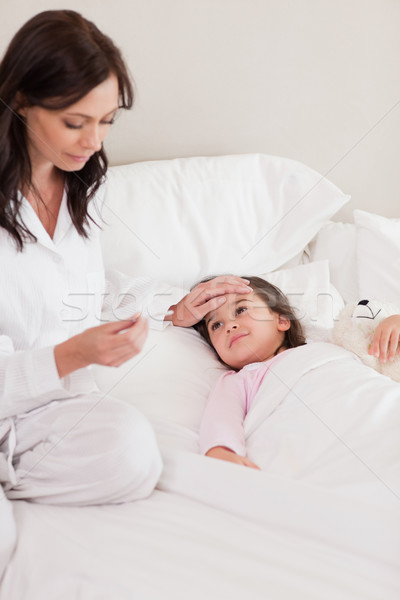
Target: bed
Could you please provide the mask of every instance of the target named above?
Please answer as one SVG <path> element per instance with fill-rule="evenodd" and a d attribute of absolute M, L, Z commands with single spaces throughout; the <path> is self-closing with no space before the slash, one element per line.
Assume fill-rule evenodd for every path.
<path fill-rule="evenodd" d="M 210 388 L 223 369 L 196 331 L 169 326 L 152 329 L 142 353 L 118 369 L 94 367 L 99 389 L 139 408 L 153 424 L 165 466 L 155 492 L 147 499 L 130 504 L 86 507 L 48 506 L 25 502 L 0 501 L 1 600 L 148 600 L 173 599 L 372 600 L 394 600 L 400 597 L 400 385 L 366 367 L 352 354 L 332 343 L 332 327 L 343 304 L 354 300 L 375 297 L 398 303 L 400 296 L 400 221 L 355 209 L 352 224 L 331 220 L 350 198 L 316 171 L 298 162 L 275 156 L 251 154 L 144 162 L 111 168 L 105 186 L 102 241 L 105 267 L 132 276 L 150 276 L 157 282 L 170 284 L 171 304 L 202 277 L 224 273 L 264 276 L 285 290 L 303 321 L 309 344 L 288 354 L 269 375 L 245 422 L 248 456 L 263 468 L 260 472 L 199 455 L 198 428 Z"/>

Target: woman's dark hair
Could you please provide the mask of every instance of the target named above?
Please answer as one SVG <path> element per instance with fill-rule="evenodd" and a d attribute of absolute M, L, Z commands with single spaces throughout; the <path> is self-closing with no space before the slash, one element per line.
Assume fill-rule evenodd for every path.
<path fill-rule="evenodd" d="M 249 281 L 249 285 L 253 291 L 272 312 L 276 313 L 290 320 L 290 328 L 284 332 L 284 339 L 282 344 L 277 350 L 275 354 L 282 348 L 292 348 L 306 344 L 305 336 L 300 322 L 296 316 L 294 310 L 291 306 L 288 299 L 279 288 L 259 277 L 245 275 L 240 277 Z M 204 318 L 193 326 L 209 344 L 213 348 L 205 320 Z M 218 358 L 222 364 L 232 369 L 232 367 L 221 360 L 217 353 Z M 209 277 L 201 282 L 209 281 L 213 278 Z"/>
<path fill-rule="evenodd" d="M 12 40 L 0 64 L 0 226 L 8 231 L 21 251 L 27 239 L 36 240 L 20 218 L 20 190 L 31 185 L 31 164 L 27 149 L 26 125 L 23 118 L 16 113 L 22 100 L 24 106 L 38 106 L 51 110 L 63 109 L 78 101 L 112 74 L 117 77 L 119 90 L 119 107 L 127 109 L 131 108 L 133 101 L 133 89 L 129 73 L 119 50 L 110 38 L 102 33 L 95 25 L 76 12 L 69 10 L 55 10 L 40 13 L 25 23 Z M 94 195 L 104 178 L 108 164 L 105 152 L 101 149 L 92 156 L 78 173 L 65 172 L 65 182 L 68 193 L 68 208 L 73 223 L 80 235 L 87 237 L 87 228 L 90 217 L 87 210 L 89 201 Z"/>

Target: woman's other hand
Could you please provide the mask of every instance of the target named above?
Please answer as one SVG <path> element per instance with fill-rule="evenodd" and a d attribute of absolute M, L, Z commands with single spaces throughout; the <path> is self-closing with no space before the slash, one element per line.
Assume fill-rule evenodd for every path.
<path fill-rule="evenodd" d="M 253 290 L 248 285 L 249 281 L 236 276 L 220 276 L 197 285 L 178 303 L 170 307 L 173 313 L 168 319 L 172 321 L 175 326 L 185 327 L 189 327 L 202 320 L 207 313 L 218 308 L 222 304 L 226 301 L 225 295 L 234 293 L 243 294 L 248 294 Z"/>
<path fill-rule="evenodd" d="M 148 322 L 140 316 L 135 317 L 131 320 L 125 320 L 108 323 L 88 329 L 56 346 L 54 352 L 58 373 L 61 378 L 78 369 L 83 368 L 91 364 L 97 364 L 115 367 L 119 366 L 140 352 L 146 340 L 148 331 Z"/>

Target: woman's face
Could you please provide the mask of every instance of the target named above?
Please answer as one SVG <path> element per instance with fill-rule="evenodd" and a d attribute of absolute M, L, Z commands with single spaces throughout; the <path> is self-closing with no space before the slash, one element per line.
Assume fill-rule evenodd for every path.
<path fill-rule="evenodd" d="M 77 171 L 81 169 L 93 154 L 101 149 L 103 141 L 112 123 L 118 107 L 119 92 L 117 79 L 115 75 L 111 75 L 76 103 L 64 109 L 58 110 L 51 110 L 37 106 L 23 107 L 17 112 L 25 118 L 27 133 L 27 143 L 33 172 L 54 166 L 63 171 Z"/>
<path fill-rule="evenodd" d="M 290 328 L 290 321 L 270 310 L 256 294 L 254 292 L 247 294 L 226 294 L 226 301 L 222 306 L 206 315 L 205 320 L 212 345 L 222 360 L 228 365 L 239 370 L 244 366 L 253 362 L 261 362 L 273 357 L 276 351 L 284 340 L 284 332 Z"/>

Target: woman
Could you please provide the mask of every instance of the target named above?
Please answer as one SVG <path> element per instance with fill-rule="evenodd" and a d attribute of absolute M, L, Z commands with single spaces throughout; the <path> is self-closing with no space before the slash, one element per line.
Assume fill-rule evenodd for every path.
<path fill-rule="evenodd" d="M 123 502 L 145 497 L 153 490 L 161 471 L 161 460 L 150 424 L 134 408 L 100 394 L 88 368 L 92 363 L 117 367 L 140 352 L 147 335 L 147 320 L 132 312 L 126 320 L 105 322 L 99 303 L 104 296 L 105 282 L 98 236 L 101 187 L 108 165 L 102 144 L 119 108 L 132 108 L 133 91 L 126 66 L 114 43 L 77 12 L 63 10 L 42 12 L 26 23 L 13 38 L 0 66 L 0 250 L 2 258 L 0 304 L 0 480 L 9 498 L 51 503 L 87 504 Z M 164 287 L 158 303 L 148 302 L 148 314 L 162 313 L 176 325 L 189 326 L 226 300 L 224 294 L 248 292 L 246 282 L 236 277 L 222 277 L 201 285 L 173 305 Z M 153 284 L 144 279 L 130 282 L 129 294 L 137 299 L 135 312 L 152 296 Z M 119 277 L 112 274 L 112 287 L 118 292 Z"/>

